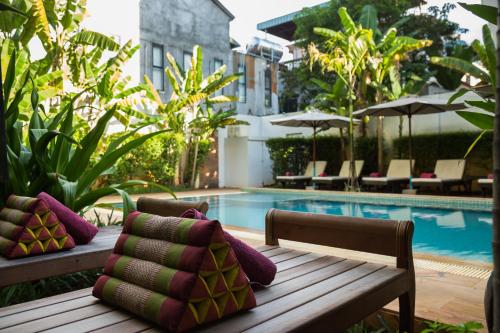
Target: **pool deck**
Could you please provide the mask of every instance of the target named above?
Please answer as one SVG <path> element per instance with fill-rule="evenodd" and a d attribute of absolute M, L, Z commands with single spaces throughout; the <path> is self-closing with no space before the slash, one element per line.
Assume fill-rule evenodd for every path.
<path fill-rule="evenodd" d="M 487 278 L 493 266 L 487 263 L 456 260 L 452 258 L 415 253 L 416 289 L 416 315 L 425 319 L 457 324 L 469 321 L 478 321 L 484 323 L 484 312 L 483 299 Z M 395 265 L 393 258 L 315 245 L 286 241 L 280 241 L 281 245 L 288 248 L 350 258 L 360 260 Z M 236 237 L 254 246 L 264 245 L 264 232 L 225 226 L 228 231 Z M 178 198 L 198 196 L 220 195 L 242 193 L 241 189 L 213 189 L 182 192 L 176 193 Z M 424 196 L 419 196 L 419 198 L 434 200 L 464 200 L 464 197 Z M 141 195 L 132 195 L 134 200 L 141 196 L 160 198 L 172 198 L 166 193 L 152 193 Z M 110 196 L 103 199 L 99 202 L 120 202 L 121 198 L 117 196 Z M 397 300 L 387 305 L 388 309 L 397 310 Z M 310 194 L 318 194 L 324 192 L 332 194 L 332 191 L 306 191 Z M 491 202 L 491 199 L 475 198 L 469 198 L 474 200 Z M 97 210 L 98 214 L 110 213 L 106 210 Z M 294 192 L 297 190 L 279 190 L 285 192 Z M 382 194 L 382 196 L 396 196 L 392 194 Z M 371 194 L 367 195 L 381 196 L 381 194 Z M 409 195 L 410 199 L 416 197 Z M 342 194 L 346 192 L 336 192 Z"/>

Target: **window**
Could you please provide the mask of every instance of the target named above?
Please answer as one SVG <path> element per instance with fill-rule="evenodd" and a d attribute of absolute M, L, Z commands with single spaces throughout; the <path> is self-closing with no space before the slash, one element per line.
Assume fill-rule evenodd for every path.
<path fill-rule="evenodd" d="M 223 61 L 220 59 L 215 58 L 214 61 L 214 72 L 218 70 L 219 68 L 223 66 Z M 221 89 L 215 93 L 215 96 L 219 96 L 224 94 L 224 89 Z"/>
<path fill-rule="evenodd" d="M 238 93 L 238 98 L 240 103 L 246 103 L 246 66 L 243 64 L 239 64 L 238 67 L 238 71 L 241 75 L 238 80 L 238 89 L 237 87 Z"/>
<path fill-rule="evenodd" d="M 224 65 L 223 61 L 220 59 L 215 58 L 214 61 L 214 71 L 216 71 L 221 67 Z"/>
<path fill-rule="evenodd" d="M 162 45 L 153 44 L 152 61 L 152 81 L 155 88 L 160 91 L 164 91 L 164 59 L 163 54 L 164 56 L 164 50 Z"/>
<path fill-rule="evenodd" d="M 186 52 L 184 52 L 183 55 L 183 68 L 184 72 L 186 72 L 190 69 L 192 61 L 192 53 Z"/>
<path fill-rule="evenodd" d="M 268 67 L 265 71 L 265 79 L 264 77 L 265 85 L 265 107 L 269 107 L 268 108 L 272 107 L 272 73 L 270 68 Z"/>

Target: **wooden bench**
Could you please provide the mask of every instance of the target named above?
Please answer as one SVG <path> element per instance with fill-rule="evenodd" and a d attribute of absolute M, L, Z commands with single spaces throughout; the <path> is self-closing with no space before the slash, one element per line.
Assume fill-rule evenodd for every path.
<path fill-rule="evenodd" d="M 256 289 L 257 308 L 198 329 L 201 332 L 332 332 L 341 332 L 398 297 L 400 304 L 400 332 L 413 332 L 415 284 L 411 246 L 413 227 L 412 222 L 401 222 L 338 217 L 271 210 L 266 217 L 266 245 L 257 249 L 276 264 L 279 269 L 276 278 L 269 287 Z M 105 304 L 91 296 L 91 288 L 79 291 L 0 309 L 0 332 L 28 332 L 46 330 L 57 332 L 84 332 L 88 331 L 107 332 L 161 332 L 158 328 L 126 312 Z M 278 247 L 278 239 L 284 239 L 312 243 L 393 256 L 398 259 L 395 267 Z"/>
<path fill-rule="evenodd" d="M 65 274 L 100 268 L 102 268 L 106 260 L 112 252 L 117 239 L 122 229 L 121 227 L 108 227 L 101 228 L 93 240 L 88 244 L 84 245 L 80 245 L 69 251 L 60 252 L 12 260 L 10 260 L 0 257 L 0 288 L 19 283 L 32 281 Z M 149 213 L 167 216 L 178 216 L 191 207 L 206 213 L 209 205 L 205 202 L 193 202 L 145 198 L 139 198 L 137 205 L 138 210 Z"/>

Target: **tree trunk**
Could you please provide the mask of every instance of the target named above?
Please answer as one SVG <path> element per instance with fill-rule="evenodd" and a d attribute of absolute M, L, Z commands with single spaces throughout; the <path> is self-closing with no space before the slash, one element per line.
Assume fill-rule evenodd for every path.
<path fill-rule="evenodd" d="M 358 191 L 359 187 L 355 167 L 355 156 L 354 154 L 355 150 L 354 134 L 353 111 L 353 102 L 351 98 L 353 94 L 352 88 L 350 88 L 349 95 L 349 117 L 350 121 L 349 126 L 349 134 L 350 156 L 350 172 L 349 191 Z"/>
<path fill-rule="evenodd" d="M 500 80 L 496 80 L 496 102 L 494 128 L 493 157 L 494 163 L 493 206 L 493 278 L 492 286 L 493 292 L 493 298 L 492 302 L 493 306 L 493 332 L 498 333 L 500 332 L 500 187 L 499 183 L 500 179 Z M 500 1 L 496 1 L 499 8 L 497 10 L 497 32 L 496 36 L 497 40 L 496 59 L 496 77 L 500 79 L 500 31 L 499 27 L 500 21 Z"/>
<path fill-rule="evenodd" d="M 344 132 L 343 128 L 339 128 L 340 136 L 341 151 L 341 155 L 342 161 L 348 160 L 348 156 L 347 155 L 345 139 Z"/>
<path fill-rule="evenodd" d="M 185 183 L 185 174 L 189 158 L 189 154 L 191 149 L 192 144 L 192 140 L 190 136 L 188 143 L 182 153 L 181 156 L 179 163 L 178 181 L 178 185 L 181 185 Z"/>
<path fill-rule="evenodd" d="M 2 71 L 0 65 L 0 206 L 2 205 L 7 196 L 8 173 L 7 154 L 7 138 L 6 133 L 5 114 L 4 105 L 3 86 Z"/>
<path fill-rule="evenodd" d="M 197 166 L 197 162 L 199 147 L 199 138 L 197 141 L 196 139 L 194 155 L 192 165 L 192 170 L 190 184 L 191 188 L 194 188 L 195 186 Z"/>
<path fill-rule="evenodd" d="M 379 116 L 378 118 L 377 116 L 377 138 L 378 168 L 378 172 L 382 174 L 384 171 L 384 148 L 383 127 L 383 118 Z"/>

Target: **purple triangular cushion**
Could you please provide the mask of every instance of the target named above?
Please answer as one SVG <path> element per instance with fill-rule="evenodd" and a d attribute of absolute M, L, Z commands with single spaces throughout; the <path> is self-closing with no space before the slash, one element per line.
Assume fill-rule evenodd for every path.
<path fill-rule="evenodd" d="M 98 228 L 90 223 L 45 192 L 42 192 L 36 197 L 45 201 L 49 207 L 51 211 L 55 213 L 55 214 L 64 225 L 67 231 L 73 238 L 77 244 L 86 244 L 91 241 L 98 231 Z"/>
<path fill-rule="evenodd" d="M 231 246 L 241 266 L 251 282 L 258 283 L 264 285 L 269 285 L 274 279 L 277 269 L 276 265 L 266 257 L 256 250 L 245 243 L 224 231 L 224 236 L 226 240 Z M 180 216 L 184 218 L 202 219 L 209 220 L 205 215 L 194 209 L 189 209 Z"/>

